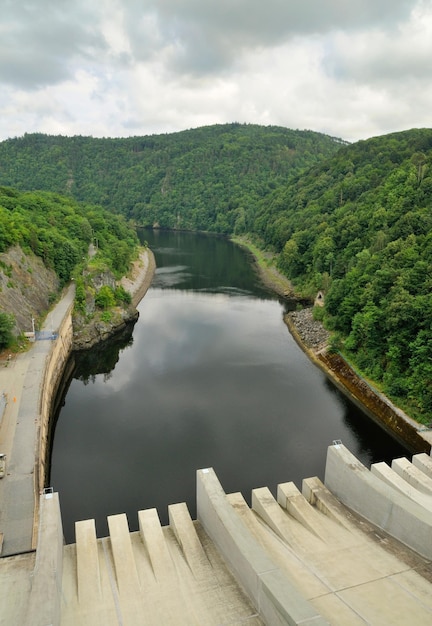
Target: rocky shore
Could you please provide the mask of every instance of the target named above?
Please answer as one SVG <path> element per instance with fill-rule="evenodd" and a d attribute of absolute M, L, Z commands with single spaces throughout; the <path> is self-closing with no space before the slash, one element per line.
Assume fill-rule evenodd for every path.
<path fill-rule="evenodd" d="M 303 310 L 290 312 L 287 316 L 292 322 L 298 334 L 299 338 L 307 348 L 311 349 L 316 353 L 326 349 L 330 335 L 330 334 L 324 327 L 322 323 L 313 318 L 313 312 L 312 308 L 304 308 Z"/>
<path fill-rule="evenodd" d="M 323 327 L 322 323 L 313 319 L 313 312 L 311 307 L 297 311 L 289 312 L 284 316 L 284 320 L 296 341 L 309 357 L 332 381 L 338 388 L 374 420 L 390 432 L 414 453 L 423 452 L 430 453 L 432 441 L 432 430 L 423 426 L 411 418 L 384 395 L 359 376 L 346 360 L 339 353 L 331 353 L 327 350 L 328 346 L 329 332 Z"/>
<path fill-rule="evenodd" d="M 285 314 L 284 319 L 291 333 L 299 345 L 308 356 L 344 394 L 354 402 L 374 420 L 390 432 L 414 453 L 421 452 L 431 453 L 432 445 L 432 429 L 418 423 L 390 401 L 386 396 L 374 388 L 358 374 L 340 354 L 328 353 L 328 344 L 330 333 L 324 328 L 322 323 L 313 318 L 312 301 L 310 306 L 306 306 L 302 309 Z M 256 267 L 264 283 L 280 295 L 289 299 L 295 298 L 292 286 L 286 277 L 280 274 L 274 266 L 266 268 L 256 260 Z M 239 242 L 250 250 L 253 255 L 253 250 L 244 242 Z"/>

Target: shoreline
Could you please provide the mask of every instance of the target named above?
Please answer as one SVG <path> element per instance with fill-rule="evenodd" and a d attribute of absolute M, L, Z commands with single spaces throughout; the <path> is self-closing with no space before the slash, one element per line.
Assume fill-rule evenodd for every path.
<path fill-rule="evenodd" d="M 70 341 L 65 341 L 66 337 L 59 334 L 55 340 L 34 342 L 26 352 L 16 354 L 0 362 L 0 391 L 5 399 L 0 416 L 0 451 L 7 454 L 6 476 L 0 480 L 0 552 L 2 556 L 34 550 L 36 546 L 39 517 L 39 499 L 44 483 L 48 435 L 52 417 L 51 402 L 57 392 L 68 356 L 72 353 L 72 315 L 74 288 L 72 283 L 48 315 L 50 332 L 61 330 L 70 335 Z M 127 281 L 134 306 L 143 298 L 151 283 L 155 267 L 153 253 L 146 248 L 134 263 Z M 18 497 L 20 512 L 16 511 L 18 504 L 14 503 Z"/>
<path fill-rule="evenodd" d="M 132 299 L 132 305 L 136 308 L 147 292 L 151 284 L 156 267 L 156 264 L 153 252 L 148 248 L 141 249 L 141 251 L 137 260 L 133 262 L 131 270 L 128 275 L 123 277 L 119 282 L 125 289 L 131 293 Z"/>
<path fill-rule="evenodd" d="M 329 335 L 322 323 L 312 319 L 312 315 L 304 312 L 311 311 L 311 307 L 295 312 L 291 312 L 284 315 L 284 321 L 295 340 L 308 357 L 337 387 L 372 419 L 390 433 L 402 444 L 414 453 L 423 452 L 431 455 L 432 445 L 432 430 L 417 422 L 395 405 L 383 394 L 371 386 L 365 379 L 358 375 L 348 362 L 339 354 L 330 354 L 327 350 L 327 342 Z M 256 268 L 264 284 L 279 295 L 285 298 L 296 298 L 293 288 L 289 280 L 285 277 L 274 267 L 265 267 L 255 252 L 255 246 L 244 239 L 238 238 L 232 238 L 233 242 L 247 249 L 253 257 Z"/>

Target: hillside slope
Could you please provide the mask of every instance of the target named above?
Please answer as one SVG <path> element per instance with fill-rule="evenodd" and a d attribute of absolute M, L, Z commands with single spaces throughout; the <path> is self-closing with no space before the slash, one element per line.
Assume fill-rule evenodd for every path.
<path fill-rule="evenodd" d="M 74 277 L 76 285 L 76 309 L 84 319 L 84 326 L 99 308 L 106 322 L 110 321 L 110 311 L 114 307 L 126 309 L 131 300 L 125 290 L 116 287 L 116 280 L 127 273 L 138 252 L 138 239 L 135 231 L 121 216 L 110 213 L 101 207 L 80 204 L 73 199 L 46 192 L 21 192 L 11 188 L 0 187 L 0 348 L 11 342 L 9 327 L 12 314 L 15 334 L 32 331 L 32 317 L 37 328 L 41 318 L 58 295 L 61 288 Z"/>
<path fill-rule="evenodd" d="M 29 251 L 25 252 L 18 246 L 14 246 L 0 254 L 0 311 L 13 315 L 15 321 L 14 334 L 18 334 L 32 331 L 32 318 L 37 323 L 49 308 L 59 289 L 59 279 L 53 270 L 46 267 L 41 259 Z"/>
<path fill-rule="evenodd" d="M 157 224 L 162 227 L 212 231 L 228 233 L 248 231 L 259 203 L 267 194 L 305 168 L 336 152 L 344 141 L 310 131 L 293 131 L 285 128 L 238 124 L 228 124 L 205 127 L 171 134 L 121 139 L 96 139 L 88 137 L 61 137 L 33 134 L 0 143 L 0 184 L 11 185 L 21 189 L 41 189 L 71 194 L 80 201 L 98 203 L 135 220 L 145 226 Z"/>
<path fill-rule="evenodd" d="M 417 129 L 373 139 L 342 148 L 337 155 L 312 169 L 288 188 L 277 190 L 270 203 L 263 207 L 255 226 L 265 242 L 281 250 L 279 266 L 299 288 L 306 289 L 312 294 L 321 289 L 326 292 L 324 318 L 329 328 L 339 333 L 339 345 L 366 375 L 383 386 L 385 392 L 411 410 L 424 422 L 429 423 L 432 409 L 432 129 Z"/>

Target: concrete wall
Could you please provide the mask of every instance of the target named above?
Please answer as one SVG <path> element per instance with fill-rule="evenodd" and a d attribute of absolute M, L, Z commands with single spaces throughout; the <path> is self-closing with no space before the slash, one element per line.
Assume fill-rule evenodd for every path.
<path fill-rule="evenodd" d="M 326 623 L 313 607 L 291 584 L 283 573 L 272 561 L 261 546 L 249 532 L 228 501 L 212 468 L 197 471 L 197 517 L 231 568 L 237 580 L 243 587 L 265 623 L 274 626 L 281 626 L 302 624 L 304 626 L 322 626 Z"/>
<path fill-rule="evenodd" d="M 432 513 L 393 488 L 374 475 L 351 454 L 346 447 L 341 444 L 328 447 L 325 475 L 325 485 L 336 497 L 348 507 L 381 528 L 406 545 L 428 559 L 432 559 Z"/>
<path fill-rule="evenodd" d="M 60 625 L 61 609 L 61 598 L 63 567 L 63 533 L 58 494 L 54 493 L 41 495 L 39 505 L 40 515 L 38 539 L 35 567 L 31 579 L 31 588 L 26 617 L 23 626 L 56 626 Z"/>
<path fill-rule="evenodd" d="M 407 415 L 398 407 L 392 404 L 388 398 L 371 387 L 365 380 L 358 376 L 348 363 L 338 354 L 323 353 L 314 358 L 318 366 L 329 376 L 336 386 L 376 422 L 384 427 L 387 431 L 392 433 L 401 443 L 405 445 L 413 452 L 425 452 L 432 455 L 430 431 Z"/>
<path fill-rule="evenodd" d="M 46 361 L 45 369 L 41 387 L 39 408 L 40 420 L 39 445 L 36 461 L 37 475 L 34 479 L 38 481 L 35 487 L 37 493 L 39 493 L 45 484 L 48 456 L 48 448 L 50 439 L 51 413 L 51 408 L 64 372 L 67 361 L 71 353 L 73 336 L 72 319 L 72 306 L 71 306 L 58 330 L 58 338 L 52 342 L 52 347 Z"/>

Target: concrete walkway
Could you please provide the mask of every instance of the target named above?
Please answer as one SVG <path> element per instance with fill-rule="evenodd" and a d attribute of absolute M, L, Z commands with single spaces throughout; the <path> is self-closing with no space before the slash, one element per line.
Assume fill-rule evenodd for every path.
<path fill-rule="evenodd" d="M 24 552 L 32 549 L 35 510 L 39 495 L 35 490 L 35 461 L 37 453 L 40 413 L 40 399 L 46 359 L 52 348 L 52 340 L 36 341 L 28 352 L 15 356 L 0 367 L 0 390 L 6 394 L 7 401 L 0 427 L 0 451 L 7 454 L 6 476 L 0 481 L 0 531 L 3 535 L 2 556 Z M 42 328 L 45 331 L 57 331 L 74 299 L 76 286 L 71 285 L 59 302 L 49 314 Z"/>

